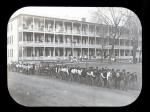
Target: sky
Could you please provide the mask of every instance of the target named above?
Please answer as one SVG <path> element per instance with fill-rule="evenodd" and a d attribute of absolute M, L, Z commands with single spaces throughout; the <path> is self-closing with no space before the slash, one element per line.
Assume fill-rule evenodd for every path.
<path fill-rule="evenodd" d="M 81 21 L 82 18 L 86 18 L 86 21 L 89 22 L 96 22 L 93 20 L 94 21 L 90 21 L 92 20 L 92 16 L 90 16 L 94 13 L 93 12 L 97 10 L 97 7 L 25 7 L 20 9 L 19 8 L 16 12 L 15 11 L 11 17 L 12 18 L 19 14 L 28 14 L 42 16 L 48 17 L 59 18 L 72 20 L 76 20 Z M 110 12 L 107 10 L 104 9 L 107 7 L 103 7 L 102 9 L 104 14 L 108 16 L 110 18 L 111 18 L 110 16 Z M 125 10 L 127 9 L 119 7 L 121 8 L 117 8 L 116 7 L 115 12 L 117 15 L 121 14 L 116 12 L 123 11 L 127 11 Z M 122 22 L 121 24 L 123 24 Z"/>
<path fill-rule="evenodd" d="M 96 7 L 26 7 L 22 8 L 18 10 L 15 12 L 14 13 L 11 17 L 13 17 L 21 13 L 26 14 L 30 14 L 49 17 L 59 18 L 66 19 L 77 20 L 81 20 L 82 17 L 85 17 L 87 21 L 90 21 L 91 14 L 95 9 L 96 11 Z"/>

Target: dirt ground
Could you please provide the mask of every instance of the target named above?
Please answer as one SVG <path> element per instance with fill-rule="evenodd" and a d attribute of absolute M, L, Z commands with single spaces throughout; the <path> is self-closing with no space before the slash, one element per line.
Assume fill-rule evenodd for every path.
<path fill-rule="evenodd" d="M 135 101 L 139 95 L 140 94 L 140 90 L 132 90 L 124 91 L 112 89 L 103 88 L 99 87 L 91 87 L 86 85 L 80 84 L 73 82 L 69 82 L 52 79 L 40 77 L 41 76 L 35 76 L 33 75 L 29 76 L 18 73 L 10 72 L 8 72 L 8 89 L 11 96 L 16 102 L 22 105 L 27 106 L 68 106 L 118 106 L 124 106 L 129 104 Z M 134 68 L 133 68 L 130 70 L 134 70 Z M 130 69 L 130 66 L 128 66 L 129 68 Z"/>

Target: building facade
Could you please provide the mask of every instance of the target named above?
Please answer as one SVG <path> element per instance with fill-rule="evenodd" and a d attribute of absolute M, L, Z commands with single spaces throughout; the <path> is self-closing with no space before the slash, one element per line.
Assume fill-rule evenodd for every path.
<path fill-rule="evenodd" d="M 11 19 L 10 20 L 8 24 L 7 43 L 7 51 L 8 63 L 10 63 L 16 61 L 39 61 L 62 60 L 66 60 L 70 57 L 68 56 L 78 57 L 83 56 L 81 57 L 87 56 L 88 59 L 101 58 L 102 49 L 104 51 L 105 51 L 106 56 L 110 52 L 112 44 L 112 40 L 113 39 L 109 38 L 109 34 L 113 28 L 105 25 L 86 22 L 86 20 L 82 18 L 82 21 L 70 20 L 54 18 L 37 16 L 33 15 L 32 15 L 21 14 Z M 133 54 L 132 47 L 132 41 L 129 37 L 128 31 L 123 29 L 120 38 L 116 39 L 115 40 L 114 56 L 118 59 L 129 59 L 133 57 L 132 54 Z M 141 50 L 141 42 L 139 42 L 138 53 L 140 54 Z M 137 57 L 142 56 L 140 55 Z"/>

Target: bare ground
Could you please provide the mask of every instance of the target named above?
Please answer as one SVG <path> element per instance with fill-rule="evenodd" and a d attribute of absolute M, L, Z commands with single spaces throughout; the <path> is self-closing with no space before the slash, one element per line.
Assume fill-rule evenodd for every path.
<path fill-rule="evenodd" d="M 136 100 L 140 93 L 140 90 L 134 90 L 124 91 L 112 89 L 103 88 L 99 87 L 91 87 L 86 85 L 80 84 L 73 82 L 69 82 L 57 80 L 53 79 L 43 78 L 39 76 L 29 76 L 18 73 L 14 73 L 10 72 L 8 74 L 8 89 L 11 96 L 16 102 L 22 105 L 27 106 L 124 106 L 129 104 Z"/>

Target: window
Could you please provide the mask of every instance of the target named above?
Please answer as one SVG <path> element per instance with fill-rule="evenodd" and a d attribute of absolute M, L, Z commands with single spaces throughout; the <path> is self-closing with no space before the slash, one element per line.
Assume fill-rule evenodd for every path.
<path fill-rule="evenodd" d="M 22 49 L 23 48 L 19 47 L 19 57 L 22 57 Z"/>
<path fill-rule="evenodd" d="M 9 57 L 11 57 L 11 50 L 9 48 Z"/>
<path fill-rule="evenodd" d="M 32 30 L 33 28 L 33 17 L 25 16 L 23 16 L 23 29 Z M 35 24 L 35 26 L 36 26 L 36 25 Z"/>
<path fill-rule="evenodd" d="M 43 31 L 44 29 L 44 19 L 42 18 L 34 18 L 34 25 L 36 30 Z M 33 26 L 33 22 L 32 24 L 33 20 L 31 17 L 30 20 L 31 18 L 30 22 L 31 24 L 27 26 L 32 26 Z M 29 28 L 31 29 L 33 27 Z"/>
<path fill-rule="evenodd" d="M 120 39 L 120 45 L 122 45 L 123 47 L 124 43 L 124 39 Z"/>
<path fill-rule="evenodd" d="M 131 40 L 131 46 L 135 45 L 134 44 L 133 40 Z"/>
<path fill-rule="evenodd" d="M 50 56 L 50 48 L 45 48 L 45 56 Z"/>
<path fill-rule="evenodd" d="M 129 56 L 129 50 L 125 50 L 125 56 Z"/>
<path fill-rule="evenodd" d="M 11 43 L 11 35 L 10 37 L 10 45 Z"/>
<path fill-rule="evenodd" d="M 11 38 L 11 42 L 10 42 L 12 45 L 12 35 Z"/>
<path fill-rule="evenodd" d="M 10 58 L 11 56 L 12 58 L 12 53 L 11 52 L 12 52 L 10 48 Z"/>
<path fill-rule="evenodd" d="M 13 35 L 12 37 L 12 45 L 13 43 Z"/>
<path fill-rule="evenodd" d="M 132 44 L 132 41 L 131 40 L 127 40 L 129 41 L 129 46 L 133 45 Z"/>
<path fill-rule="evenodd" d="M 104 40 L 103 41 L 104 45 L 108 45 L 109 41 L 109 39 L 107 38 L 103 38 Z"/>
<path fill-rule="evenodd" d="M 23 41 L 28 42 L 32 42 L 33 40 L 33 33 L 24 32 L 23 35 Z M 22 37 L 21 34 L 18 36 Z M 35 37 L 36 37 L 36 36 L 35 35 Z M 21 39 L 20 38 L 20 40 L 21 40 Z"/>
<path fill-rule="evenodd" d="M 59 49 L 55 48 L 55 56 L 58 56 L 58 50 Z"/>
<path fill-rule="evenodd" d="M 19 41 L 22 41 L 22 32 L 19 32 Z"/>
<path fill-rule="evenodd" d="M 121 49 L 120 52 L 120 56 L 124 56 L 124 50 Z"/>
<path fill-rule="evenodd" d="M 11 36 L 9 36 L 9 44 L 11 44 Z"/>
<path fill-rule="evenodd" d="M 12 50 L 12 58 L 13 56 L 13 48 Z"/>
<path fill-rule="evenodd" d="M 11 56 L 12 58 L 12 48 L 10 51 Z"/>
<path fill-rule="evenodd" d="M 125 45 L 128 46 L 129 46 L 130 42 L 129 40 L 125 40 Z"/>
<path fill-rule="evenodd" d="M 115 49 L 115 56 L 119 56 L 119 49 Z"/>
<path fill-rule="evenodd" d="M 33 41 L 33 37 L 29 35 L 27 37 L 27 41 L 29 42 Z"/>
<path fill-rule="evenodd" d="M 44 48 L 39 48 L 39 56 L 43 56 L 43 54 Z"/>
<path fill-rule="evenodd" d="M 33 48 L 29 47 L 27 47 L 26 51 L 27 49 L 27 57 L 31 57 L 33 52 Z"/>
<path fill-rule="evenodd" d="M 131 50 L 131 56 L 133 56 L 133 50 Z"/>

